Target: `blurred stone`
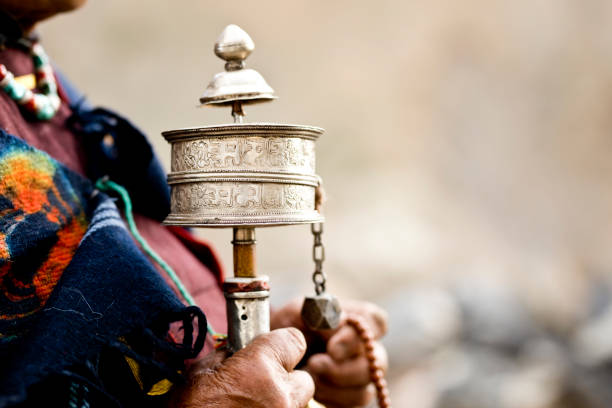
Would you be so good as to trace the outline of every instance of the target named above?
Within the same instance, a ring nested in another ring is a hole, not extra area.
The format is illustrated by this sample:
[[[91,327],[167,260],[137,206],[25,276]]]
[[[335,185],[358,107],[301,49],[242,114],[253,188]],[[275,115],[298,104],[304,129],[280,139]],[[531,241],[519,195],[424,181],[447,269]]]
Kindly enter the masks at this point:
[[[587,368],[578,366],[572,368],[571,375],[571,381],[568,388],[568,397],[579,402],[578,404],[568,405],[572,408],[576,407],[599,408],[611,406],[612,396],[612,387],[609,386],[612,384],[612,371],[609,367]]]
[[[450,342],[456,338],[461,329],[460,311],[453,297],[446,291],[435,286],[423,287],[410,287],[391,294],[383,300],[382,305],[387,311],[389,315],[389,333],[383,340],[389,352],[391,365],[399,367],[410,364],[427,357],[427,354],[432,352]]]
[[[599,315],[592,318],[579,328],[576,331],[571,340],[574,356],[579,364],[589,367],[595,367],[610,363],[612,363],[612,305],[608,305]]]
[[[440,408],[553,408],[555,402],[559,400],[565,385],[565,376],[564,365],[559,363],[556,357],[552,359],[530,360],[517,359],[511,354],[488,347],[476,346],[462,348],[466,362],[470,366],[469,375],[464,377],[463,381],[457,382],[451,387],[440,389]],[[444,362],[439,362],[440,372],[443,372],[445,366]]]
[[[542,329],[552,331],[564,335],[573,330],[589,313],[590,278],[585,272],[584,267],[574,259],[563,254],[551,254],[547,256],[525,256],[523,263],[532,273],[525,276],[518,276],[513,281],[521,300]]]
[[[392,384],[390,389],[393,406],[402,407],[435,408],[438,394],[435,388],[435,384],[429,372],[421,367],[417,369],[402,370],[397,376],[397,380]],[[374,403],[372,408],[377,407]]]
[[[463,336],[468,340],[492,346],[518,349],[526,339],[533,337],[540,331],[523,304],[521,304],[511,288],[505,282],[492,279],[474,278],[467,277],[458,282],[454,288],[454,292],[457,297],[463,317]]]
[[[561,373],[555,370],[554,366],[532,364],[522,367],[511,373],[504,379],[499,389],[499,408],[551,408],[561,397],[561,392],[564,385],[562,381]]]

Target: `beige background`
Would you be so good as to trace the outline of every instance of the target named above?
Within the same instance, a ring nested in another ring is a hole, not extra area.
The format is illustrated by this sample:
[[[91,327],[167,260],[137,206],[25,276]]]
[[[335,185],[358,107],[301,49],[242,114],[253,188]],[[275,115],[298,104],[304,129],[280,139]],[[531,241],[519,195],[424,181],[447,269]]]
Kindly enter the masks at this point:
[[[41,27],[47,52],[94,103],[114,108],[129,117],[148,133],[167,169],[169,149],[159,132],[173,128],[229,122],[229,111],[196,108],[197,101],[209,80],[224,67],[211,51],[215,40],[225,25],[234,22],[249,32],[257,46],[247,65],[260,71],[280,97],[278,101],[247,109],[248,120],[318,125],[327,131],[317,146],[318,172],[324,179],[329,198],[326,208],[327,269],[332,289],[341,295],[374,300],[389,307],[391,299],[401,299],[408,284],[454,282],[466,275],[500,282],[515,289],[537,317],[561,330],[584,314],[587,278],[608,273],[612,265],[612,230],[608,224],[612,192],[612,1],[543,0],[293,1],[219,2],[197,0],[91,0],[81,11],[52,20]],[[272,277],[277,303],[311,289],[310,234],[306,226],[259,230],[259,267]],[[202,235],[215,243],[227,266],[231,266],[230,230],[203,231]],[[401,321],[390,332],[401,330]]]

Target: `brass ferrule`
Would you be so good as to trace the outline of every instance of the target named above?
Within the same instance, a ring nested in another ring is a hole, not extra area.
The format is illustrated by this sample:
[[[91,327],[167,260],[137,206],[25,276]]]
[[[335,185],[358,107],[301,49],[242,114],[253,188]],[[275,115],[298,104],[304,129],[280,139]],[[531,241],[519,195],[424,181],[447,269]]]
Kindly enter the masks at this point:
[[[257,277],[255,251],[256,247],[255,232],[255,228],[233,228],[233,238],[232,242],[233,246],[234,277]]]

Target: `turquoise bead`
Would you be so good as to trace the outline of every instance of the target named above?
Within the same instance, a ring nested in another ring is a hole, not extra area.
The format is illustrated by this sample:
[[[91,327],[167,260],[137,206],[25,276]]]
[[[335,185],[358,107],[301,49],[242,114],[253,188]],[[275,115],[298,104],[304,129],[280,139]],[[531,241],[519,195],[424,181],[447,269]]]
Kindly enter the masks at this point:
[[[49,83],[43,83],[39,88],[41,93],[46,94],[48,94],[47,95],[51,93],[51,84]]]
[[[41,92],[47,95],[53,94],[57,94],[57,87],[55,83],[53,82],[48,82],[44,84],[41,90]]]
[[[7,95],[13,99],[14,99],[13,95],[15,91],[14,90],[15,81],[9,81],[3,88],[3,89],[7,94]]]
[[[33,55],[33,61],[35,68],[39,68],[45,65],[46,65],[47,61],[46,62],[46,57],[42,55]]]
[[[55,112],[48,102],[47,102],[37,110],[36,115],[37,119],[42,120],[48,120],[52,118],[55,114]]]
[[[4,89],[7,93],[12,99],[17,100],[21,99],[24,95],[26,91],[25,87],[24,87],[16,82],[15,81],[11,81]]]

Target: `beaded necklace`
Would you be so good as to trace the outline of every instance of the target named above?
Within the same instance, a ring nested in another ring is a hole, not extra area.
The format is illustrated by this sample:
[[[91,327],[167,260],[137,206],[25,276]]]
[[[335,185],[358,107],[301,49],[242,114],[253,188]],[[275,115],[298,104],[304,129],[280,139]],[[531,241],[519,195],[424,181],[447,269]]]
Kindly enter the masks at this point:
[[[55,115],[61,104],[53,70],[49,62],[48,57],[39,43],[33,43],[30,49],[30,53],[33,60],[35,70],[37,89],[38,93],[34,93],[21,84],[16,81],[13,74],[8,70],[4,64],[0,64],[0,88],[22,107],[40,120],[49,120]]]

